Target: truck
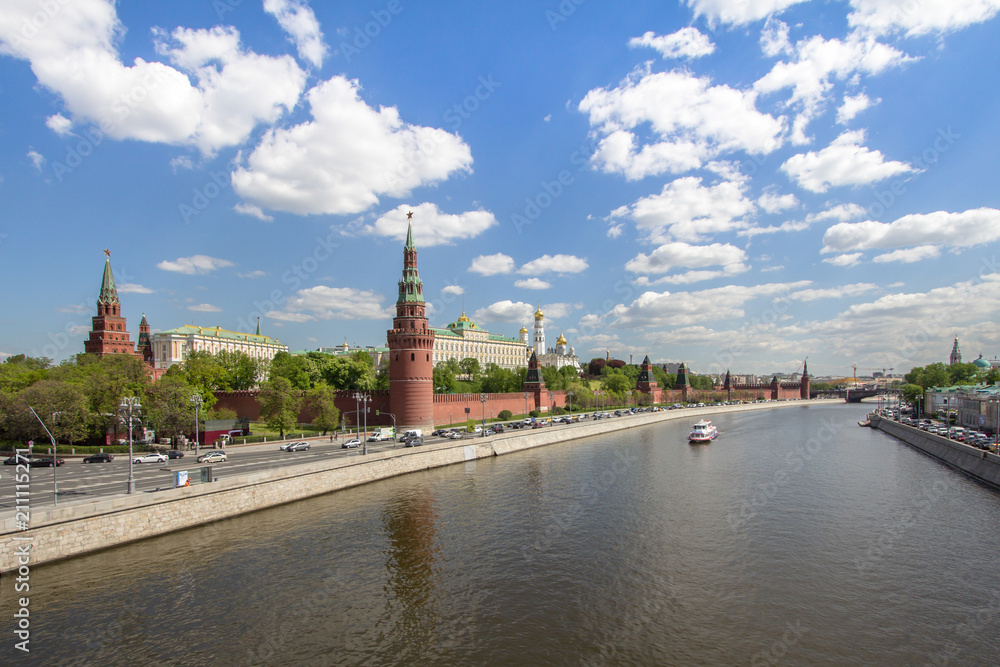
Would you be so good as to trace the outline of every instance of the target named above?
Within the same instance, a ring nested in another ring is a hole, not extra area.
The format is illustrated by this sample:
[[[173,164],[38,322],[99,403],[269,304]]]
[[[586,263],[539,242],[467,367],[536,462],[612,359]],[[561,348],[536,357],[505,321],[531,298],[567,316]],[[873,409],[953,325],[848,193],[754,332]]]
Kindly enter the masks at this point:
[[[380,427],[373,430],[371,434],[368,438],[368,442],[378,442],[392,440],[395,438],[395,428],[391,427]]]

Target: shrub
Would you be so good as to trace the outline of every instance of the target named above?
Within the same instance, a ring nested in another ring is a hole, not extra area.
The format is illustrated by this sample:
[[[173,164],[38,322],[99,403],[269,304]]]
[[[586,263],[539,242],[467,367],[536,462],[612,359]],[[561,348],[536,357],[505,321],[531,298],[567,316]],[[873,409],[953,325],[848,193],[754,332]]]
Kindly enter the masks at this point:
[[[532,410],[527,414],[531,417],[535,418],[539,417],[541,413],[537,410]]]
[[[563,415],[567,413],[567,411],[564,407],[557,406],[552,409],[552,414],[557,415]]]
[[[504,421],[510,420],[514,414],[509,410],[502,410],[498,413],[497,417],[499,420]]]

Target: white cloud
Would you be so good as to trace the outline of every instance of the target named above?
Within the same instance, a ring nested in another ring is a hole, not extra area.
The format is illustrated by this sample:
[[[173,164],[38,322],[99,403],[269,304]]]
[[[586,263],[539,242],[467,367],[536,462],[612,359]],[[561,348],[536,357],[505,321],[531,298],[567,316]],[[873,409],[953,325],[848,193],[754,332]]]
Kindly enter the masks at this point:
[[[513,258],[502,253],[498,253],[493,255],[480,255],[473,259],[468,271],[486,276],[502,274],[508,274],[514,271],[515,263]]]
[[[969,247],[993,242],[1000,239],[1000,210],[989,208],[979,208],[956,213],[942,211],[926,214],[910,214],[887,224],[870,220],[854,223],[839,223],[830,227],[824,235],[822,253],[875,249],[911,248],[916,246],[937,245],[948,247]]]
[[[68,332],[73,335],[83,335],[89,333],[91,325],[73,325],[68,328]]]
[[[830,220],[845,221],[860,218],[867,212],[862,206],[851,203],[835,205],[824,211],[808,214],[805,220],[810,223],[817,222],[821,222]]]
[[[774,225],[763,227],[752,226],[737,232],[737,236],[752,238],[756,236],[770,234],[785,232],[797,232],[809,228],[809,223],[801,221],[787,221],[778,225]]]
[[[40,172],[46,160],[44,156],[34,150],[29,150],[26,155],[29,159],[36,170]]]
[[[710,24],[719,23],[736,25],[744,25],[781,12],[791,6],[807,0],[683,0],[693,10],[696,17],[704,15]]]
[[[626,215],[634,221],[638,229],[646,232],[650,240],[660,239],[664,233],[679,240],[699,241],[704,235],[731,231],[747,226],[742,218],[754,211],[754,204],[744,195],[746,182],[725,180],[710,186],[703,186],[700,177],[684,177],[665,184],[660,193],[643,198],[628,207],[623,207],[613,212],[611,217],[620,217]]]
[[[770,16],[761,32],[760,41],[762,52],[769,57],[774,57],[783,53],[792,55],[793,51],[789,36],[789,26],[784,22]]]
[[[233,210],[242,215],[250,216],[266,222],[273,221],[273,217],[265,213],[260,207],[250,204],[240,202],[233,206]]]
[[[130,294],[128,293],[145,294],[155,293],[155,290],[142,286],[144,285],[133,283],[125,283],[118,286],[117,289],[119,293]]]
[[[649,47],[659,52],[664,59],[675,58],[697,58],[712,54],[715,50],[715,46],[708,36],[693,27],[686,27],[668,35],[657,35],[652,31],[648,31],[640,37],[629,39],[628,46],[632,48],[643,47]]]
[[[848,15],[849,25],[880,34],[902,31],[908,36],[955,31],[971,25],[992,19],[1000,9],[1000,0],[884,0],[850,0],[854,11]]]
[[[503,300],[494,303],[484,308],[478,309],[473,315],[473,319],[494,322],[519,322],[524,321],[532,317],[535,309],[531,304],[520,302],[513,302],[509,300]]]
[[[603,137],[590,161],[605,172],[622,174],[630,180],[666,173],[680,173],[701,167],[705,162],[723,153],[742,151],[754,154],[770,153],[782,144],[786,121],[757,111],[755,91],[741,91],[725,85],[712,86],[709,77],[698,78],[684,71],[653,72],[638,70],[613,89],[598,88],[590,90],[579,104],[579,110],[589,115],[590,125]],[[642,145],[635,132],[639,127],[649,124],[653,138]]]
[[[233,189],[243,198],[260,207],[300,214],[348,214],[361,212],[378,203],[380,196],[405,197],[416,187],[447,179],[454,172],[471,172],[472,158],[470,148],[457,136],[439,129],[408,124],[402,121],[395,107],[370,108],[360,97],[360,86],[357,81],[337,75],[306,93],[313,119],[288,128],[267,131],[259,144],[232,175]]]
[[[45,123],[47,127],[60,136],[67,136],[71,134],[73,125],[72,121],[61,114],[57,113],[47,118]]]
[[[256,278],[265,276],[267,273],[261,270],[254,270],[254,271],[243,273],[237,273],[237,276],[241,278]]]
[[[221,312],[222,308],[211,304],[205,303],[193,305],[187,307],[188,310],[198,312]]]
[[[620,237],[624,230],[624,225],[620,223],[610,225],[606,233],[607,237],[611,239],[615,239]]]
[[[525,289],[538,290],[548,289],[552,287],[551,283],[542,280],[538,278],[531,278],[529,279],[523,279],[515,281],[514,287]]]
[[[194,163],[190,156],[183,155],[172,158],[169,162],[169,164],[175,174],[178,169],[192,170],[194,167]]]
[[[938,257],[940,253],[939,247],[931,245],[924,245],[911,248],[900,249],[878,255],[874,257],[872,261],[878,263],[898,262],[901,263],[913,263],[925,259]]]
[[[181,273],[187,275],[206,274],[221,268],[233,266],[232,262],[225,260],[203,255],[196,255],[189,257],[181,257],[174,261],[169,261],[165,260],[157,264],[156,267],[162,270]]]
[[[552,256],[547,254],[525,264],[519,269],[519,273],[525,275],[540,274],[549,272],[553,272],[562,274],[582,272],[588,268],[588,264],[586,259],[577,257],[572,255],[560,254]]]
[[[845,96],[842,105],[838,108],[836,120],[838,124],[846,124],[857,116],[861,112],[879,102],[880,100],[873,101],[863,92],[853,96]]]
[[[822,261],[838,267],[850,267],[858,264],[862,256],[862,253],[850,253],[846,254],[843,254],[830,258],[823,259]]]
[[[321,66],[328,49],[323,40],[323,35],[313,10],[302,0],[264,0],[264,11],[274,15],[282,29],[287,33],[296,46],[299,57],[317,68]]]
[[[80,314],[85,314],[91,312],[91,308],[83,305],[78,304],[64,307],[55,307],[55,312],[65,313]]]
[[[827,147],[817,152],[809,152],[792,156],[781,166],[781,170],[805,189],[814,192],[825,192],[832,186],[855,186],[877,182],[897,175],[913,173],[917,170],[905,163],[897,161],[886,161],[879,150],[873,151],[861,145],[865,140],[865,131],[860,130],[843,133]]]
[[[156,51],[177,66],[136,58],[131,66],[123,65],[116,46],[125,32],[111,0],[78,0],[60,5],[48,18],[45,25],[27,40],[21,33],[40,9],[32,0],[11,0],[0,15],[0,52],[28,61],[40,85],[60,96],[75,126],[87,123],[99,126],[103,137],[196,146],[205,154],[212,154],[220,148],[241,143],[259,123],[271,123],[295,105],[305,84],[305,74],[290,56],[262,56],[242,48],[236,29],[218,27],[207,30],[176,29],[170,36],[156,30]]]
[[[878,290],[880,286],[870,283],[857,283],[834,288],[798,290],[787,295],[786,298],[793,301],[808,302],[823,299],[837,299],[847,297],[851,297],[873,291]]]
[[[703,246],[692,245],[680,241],[663,244],[648,255],[641,253],[625,264],[625,270],[639,274],[649,274],[666,273],[677,268],[703,268],[713,266],[723,266],[726,273],[735,274],[748,270],[745,264],[747,257],[743,250],[733,245],[717,243]]]
[[[493,213],[483,210],[469,211],[457,214],[448,214],[441,212],[435,203],[423,203],[415,207],[403,204],[385,213],[370,225],[354,225],[344,229],[345,233],[352,233],[377,236],[391,239],[402,242],[406,237],[408,226],[407,212],[413,212],[413,228],[414,240],[418,247],[428,247],[440,245],[452,245],[456,241],[475,238],[491,227],[498,224]]]
[[[350,288],[341,288],[319,285],[314,287],[300,290],[288,298],[282,311],[273,311],[266,313],[267,317],[277,320],[292,322],[302,322],[318,320],[381,320],[392,316],[382,305],[384,297],[377,292]]]
[[[777,213],[797,207],[800,201],[792,194],[779,195],[774,192],[766,192],[758,198],[757,205],[764,211],[768,213]]]
[[[464,287],[457,285],[448,285],[443,287],[441,291],[444,294],[456,295],[460,295],[465,293]]]

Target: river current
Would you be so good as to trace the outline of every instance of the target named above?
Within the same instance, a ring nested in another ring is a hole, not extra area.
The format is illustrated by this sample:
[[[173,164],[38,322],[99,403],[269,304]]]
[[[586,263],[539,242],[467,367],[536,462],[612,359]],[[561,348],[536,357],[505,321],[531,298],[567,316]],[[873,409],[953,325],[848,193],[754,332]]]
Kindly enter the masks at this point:
[[[1000,648],[1000,494],[879,432],[856,426],[869,407],[832,404],[712,415],[722,434],[712,444],[695,446],[686,441],[693,417],[404,476],[35,569],[30,574],[31,653],[14,650],[13,619],[17,597],[12,576],[0,579],[1,663],[5,665],[861,665],[997,664]]]

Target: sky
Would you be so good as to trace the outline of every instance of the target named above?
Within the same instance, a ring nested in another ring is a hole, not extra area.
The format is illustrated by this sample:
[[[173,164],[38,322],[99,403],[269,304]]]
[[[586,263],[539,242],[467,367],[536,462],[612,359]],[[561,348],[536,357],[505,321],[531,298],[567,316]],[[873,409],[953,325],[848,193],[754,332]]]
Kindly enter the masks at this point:
[[[623,3],[576,0],[467,2],[248,0],[146,2],[94,0],[6,0],[0,20],[0,277],[7,286],[0,324],[0,357],[21,353],[61,360],[83,351],[108,250],[133,340],[144,312],[154,332],[192,323],[240,331],[262,330],[297,351],[341,344],[384,346],[392,316],[410,210],[432,326],[446,326],[464,312],[485,329],[513,337],[541,304],[550,345],[562,331],[579,356],[687,363],[696,372],[795,373],[806,359],[813,375],[845,375],[945,361],[957,336],[965,361],[1000,354],[1000,191],[997,187],[1000,95],[999,0],[675,0]]]

